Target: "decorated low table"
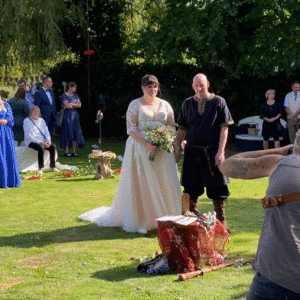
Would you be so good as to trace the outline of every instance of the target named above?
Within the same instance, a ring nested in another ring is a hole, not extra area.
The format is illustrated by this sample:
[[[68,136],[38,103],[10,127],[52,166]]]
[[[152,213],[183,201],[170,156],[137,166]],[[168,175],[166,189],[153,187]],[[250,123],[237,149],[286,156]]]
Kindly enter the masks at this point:
[[[108,178],[112,178],[114,177],[114,173],[111,169],[110,163],[110,159],[115,158],[116,158],[116,154],[110,151],[103,152],[100,150],[93,150],[91,154],[90,153],[88,157],[92,159],[97,159],[97,163],[95,176],[94,179],[99,180],[99,179]]]
[[[158,222],[158,239],[162,252],[167,255],[170,271],[178,273],[184,273],[196,271],[208,264],[212,266],[224,263],[224,249],[228,242],[229,234],[222,223],[217,219],[213,227],[209,228],[197,221],[194,222],[186,226],[184,225],[175,224],[172,222]]]

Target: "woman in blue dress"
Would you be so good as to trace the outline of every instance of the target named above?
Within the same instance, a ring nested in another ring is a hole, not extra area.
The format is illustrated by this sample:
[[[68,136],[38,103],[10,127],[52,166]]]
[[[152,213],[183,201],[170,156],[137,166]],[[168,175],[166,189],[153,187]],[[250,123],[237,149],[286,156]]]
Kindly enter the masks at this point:
[[[14,136],[11,128],[14,124],[13,114],[10,106],[7,102],[3,101],[0,96],[0,188],[6,188],[17,187],[21,186],[21,182],[20,177],[14,141]]]
[[[77,157],[77,147],[83,147],[85,144],[79,120],[79,115],[76,109],[81,107],[81,102],[79,96],[75,93],[77,88],[76,84],[75,82],[71,82],[66,85],[66,92],[61,96],[61,100],[62,104],[65,108],[61,127],[61,148],[66,150],[64,156],[70,157],[71,155],[69,152],[69,147],[72,147],[72,156]]]

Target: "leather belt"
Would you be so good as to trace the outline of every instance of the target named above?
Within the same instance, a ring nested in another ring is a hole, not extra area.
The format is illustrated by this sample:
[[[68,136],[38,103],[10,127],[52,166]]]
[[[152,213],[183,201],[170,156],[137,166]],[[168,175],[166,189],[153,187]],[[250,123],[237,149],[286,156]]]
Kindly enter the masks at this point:
[[[283,204],[300,200],[300,192],[294,192],[296,193],[292,193],[284,195],[279,195],[275,197],[266,198],[266,197],[262,199],[262,204],[263,208],[267,208],[272,207],[283,205]]]
[[[209,156],[208,151],[209,146],[203,146],[190,144],[186,144],[185,147],[194,148],[202,149],[204,152],[206,157],[210,172],[213,178],[214,174],[214,173],[211,161]]]

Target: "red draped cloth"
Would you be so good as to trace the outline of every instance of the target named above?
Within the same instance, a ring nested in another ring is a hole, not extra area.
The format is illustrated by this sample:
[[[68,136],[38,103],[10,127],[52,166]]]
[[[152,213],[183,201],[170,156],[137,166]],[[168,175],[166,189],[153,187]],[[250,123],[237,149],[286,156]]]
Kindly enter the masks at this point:
[[[213,266],[224,262],[223,250],[228,242],[229,233],[218,219],[213,227],[209,228],[197,221],[187,226],[175,224],[171,222],[158,222],[158,239],[162,252],[167,255],[170,270],[177,273],[183,273],[195,271],[202,268],[206,264]]]

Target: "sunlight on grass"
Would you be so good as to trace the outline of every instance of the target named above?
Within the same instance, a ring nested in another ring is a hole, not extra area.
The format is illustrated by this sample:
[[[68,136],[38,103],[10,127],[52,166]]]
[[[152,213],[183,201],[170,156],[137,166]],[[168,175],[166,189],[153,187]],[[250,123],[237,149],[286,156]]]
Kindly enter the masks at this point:
[[[86,175],[67,178],[53,178],[53,173],[45,172],[41,181],[22,180],[22,187],[0,191],[1,218],[0,257],[0,299],[153,299],[245,299],[254,273],[249,265],[228,268],[180,283],[175,273],[162,276],[150,276],[138,273],[136,269],[138,262],[130,257],[140,258],[154,254],[159,248],[156,231],[151,231],[144,235],[124,232],[121,228],[99,228],[95,225],[78,219],[79,215],[88,210],[104,205],[109,206],[115,194],[120,174],[116,174],[115,179],[93,180],[93,171]],[[254,257],[263,219],[263,211],[260,201],[266,189],[267,179],[249,181],[231,180],[230,188],[231,194],[226,203],[226,214],[231,234],[228,254],[233,258],[243,257],[247,259]],[[90,164],[87,157],[91,150],[91,146],[97,140],[88,140],[85,148],[78,151],[79,158],[67,158],[62,156],[63,150],[59,150],[59,162],[84,168]],[[125,143],[116,141],[110,142],[104,141],[103,150],[110,150],[120,155],[124,154]],[[204,212],[213,210],[212,202],[204,194],[200,200],[199,209]],[[115,159],[112,163],[112,169],[121,168],[121,163]]]

